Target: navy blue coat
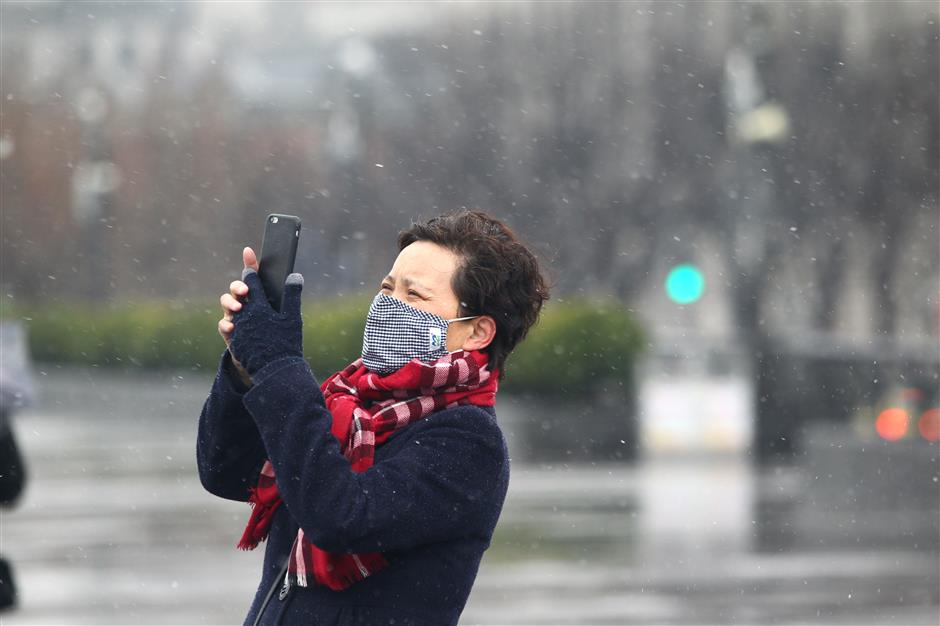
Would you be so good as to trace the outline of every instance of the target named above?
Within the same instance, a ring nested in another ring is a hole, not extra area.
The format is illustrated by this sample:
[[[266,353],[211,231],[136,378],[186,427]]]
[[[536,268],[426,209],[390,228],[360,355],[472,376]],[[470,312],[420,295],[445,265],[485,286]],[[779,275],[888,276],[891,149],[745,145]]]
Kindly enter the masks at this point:
[[[473,585],[483,553],[489,546],[506,495],[510,466],[507,446],[492,408],[465,406],[441,410],[395,432],[375,453],[374,465],[364,472],[353,472],[330,428],[332,420],[311,370],[302,358],[290,357],[270,363],[254,377],[254,386],[247,388],[238,380],[226,349],[198,422],[197,459],[201,482],[209,492],[226,499],[246,501],[266,458],[272,461],[283,504],[278,508],[267,540],[262,577],[244,624],[252,625],[270,589],[275,588],[260,619],[260,624],[456,625]],[[383,552],[390,565],[342,591],[335,591],[311,581],[311,587],[292,586],[282,599],[283,568],[300,525],[314,545],[331,552]],[[245,526],[228,528],[234,548]],[[251,512],[245,506],[245,522]]]

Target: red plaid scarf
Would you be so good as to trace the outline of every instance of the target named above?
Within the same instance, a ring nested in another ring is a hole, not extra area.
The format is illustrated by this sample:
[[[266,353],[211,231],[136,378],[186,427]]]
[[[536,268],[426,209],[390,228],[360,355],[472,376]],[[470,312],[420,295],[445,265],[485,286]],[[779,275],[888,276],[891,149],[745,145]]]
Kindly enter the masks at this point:
[[[366,369],[360,358],[325,381],[321,386],[326,405],[333,417],[331,432],[340,442],[344,456],[351,462],[353,472],[363,472],[372,466],[376,447],[384,442],[395,432],[441,409],[464,404],[494,406],[498,374],[487,369],[487,355],[479,351],[457,351],[428,364],[414,360],[392,374],[381,376]],[[337,591],[343,589],[389,565],[381,552],[359,554],[329,553],[313,545],[300,529],[291,549],[287,578],[306,588],[311,571],[315,581]],[[257,487],[251,488],[249,502],[253,510],[238,547],[245,550],[253,549],[266,538],[276,510],[282,501],[275,480],[273,465],[267,460],[262,469]]]

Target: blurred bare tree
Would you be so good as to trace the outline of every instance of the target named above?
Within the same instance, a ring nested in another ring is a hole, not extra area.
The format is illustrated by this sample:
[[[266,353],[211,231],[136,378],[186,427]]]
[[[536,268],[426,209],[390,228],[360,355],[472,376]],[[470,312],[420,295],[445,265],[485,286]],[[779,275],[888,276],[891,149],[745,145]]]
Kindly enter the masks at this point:
[[[297,16],[272,16],[265,45],[227,35],[216,44],[210,63],[190,68],[183,37],[196,12],[184,3],[146,9],[160,52],[149,63],[126,47],[120,60],[143,92],[129,101],[121,95],[122,80],[97,68],[94,28],[71,35],[57,69],[39,88],[31,83],[31,28],[62,33],[81,16],[66,6],[4,6],[2,134],[14,148],[2,161],[4,289],[32,300],[69,295],[101,298],[205,296],[236,270],[241,244],[258,242],[262,214],[276,210],[301,214],[311,246],[301,261],[317,293],[367,289],[393,256],[392,231],[409,218],[463,206],[480,206],[504,215],[550,256],[560,293],[607,293],[633,304],[657,278],[655,262],[694,254],[697,237],[716,241],[730,275],[713,279],[727,282],[741,328],[756,328],[775,269],[814,250],[807,299],[816,328],[832,328],[853,241],[868,246],[877,331],[895,333],[902,257],[916,239],[937,235],[937,9],[929,3],[881,4],[614,3],[493,6],[467,21],[461,11],[432,28],[331,41],[282,35]],[[745,55],[762,90],[761,102],[773,103],[785,116],[784,136],[740,139],[729,97],[728,62],[733,54]],[[115,189],[104,188],[91,211],[77,210],[78,166],[113,161],[121,181]],[[244,59],[260,57],[279,91],[246,96]],[[79,108],[97,96],[105,109],[90,131]],[[919,273],[937,276],[936,253],[918,254]],[[117,24],[136,24],[125,7],[112,10]],[[101,6],[97,22],[104,23],[109,9]]]

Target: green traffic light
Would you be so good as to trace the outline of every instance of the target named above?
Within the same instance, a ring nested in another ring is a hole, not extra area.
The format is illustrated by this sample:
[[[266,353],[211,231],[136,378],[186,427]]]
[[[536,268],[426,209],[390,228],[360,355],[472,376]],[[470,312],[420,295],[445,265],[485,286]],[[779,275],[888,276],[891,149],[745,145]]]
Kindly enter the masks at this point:
[[[704,290],[704,277],[698,268],[690,264],[683,264],[674,267],[668,274],[665,285],[668,296],[675,302],[679,304],[688,304],[697,301],[701,296]]]

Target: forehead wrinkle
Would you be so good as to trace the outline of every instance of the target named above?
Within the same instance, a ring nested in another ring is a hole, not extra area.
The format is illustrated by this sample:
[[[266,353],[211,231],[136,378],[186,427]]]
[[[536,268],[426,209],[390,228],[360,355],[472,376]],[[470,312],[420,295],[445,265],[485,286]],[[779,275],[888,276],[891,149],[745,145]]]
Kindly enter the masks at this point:
[[[433,292],[433,289],[418,281],[406,275],[401,278],[402,283],[407,286],[413,286],[425,290],[429,292]],[[391,274],[386,276],[386,280],[390,281],[394,285],[396,281],[395,277]]]

